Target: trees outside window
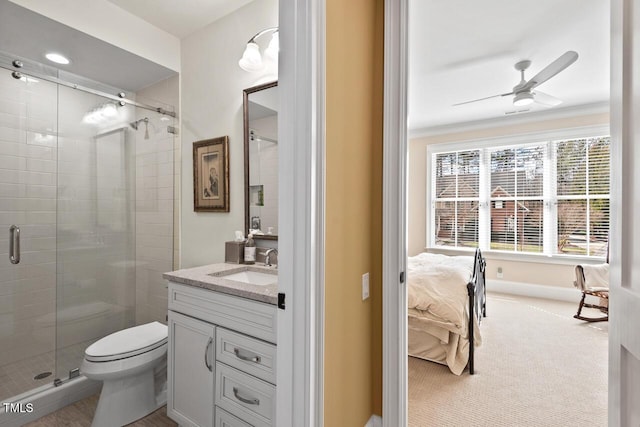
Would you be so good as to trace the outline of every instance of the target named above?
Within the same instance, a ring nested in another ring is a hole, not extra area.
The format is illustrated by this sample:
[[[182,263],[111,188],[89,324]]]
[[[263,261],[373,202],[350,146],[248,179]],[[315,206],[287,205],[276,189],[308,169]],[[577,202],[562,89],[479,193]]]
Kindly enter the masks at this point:
[[[516,146],[498,146],[479,149],[432,153],[431,197],[431,241],[434,246],[455,247],[479,247],[487,249],[528,253],[565,254],[595,256],[605,256],[609,229],[610,137],[595,137],[589,138],[554,141]]]

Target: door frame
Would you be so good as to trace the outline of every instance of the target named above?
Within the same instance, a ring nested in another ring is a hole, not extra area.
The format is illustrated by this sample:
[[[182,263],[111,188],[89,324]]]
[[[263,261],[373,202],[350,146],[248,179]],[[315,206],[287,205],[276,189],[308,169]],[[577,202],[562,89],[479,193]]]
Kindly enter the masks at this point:
[[[408,21],[408,0],[385,0],[384,128],[383,203],[383,427],[407,426],[407,356],[406,288],[398,279],[400,272],[406,271],[406,228],[407,132],[406,125],[407,121]],[[623,96],[622,85],[631,81],[631,62],[624,57],[634,53],[630,49],[633,35],[638,29],[624,19],[632,9],[633,0],[611,0],[611,113],[610,126],[613,137],[620,141],[632,110],[632,100]],[[610,318],[609,344],[609,398],[608,403],[609,425],[620,425],[620,348],[614,313]],[[623,236],[621,228],[615,225],[618,221],[618,209],[612,204],[616,220],[611,228],[611,267],[612,283],[621,277],[621,240]],[[623,169],[622,150],[612,150],[611,162]],[[621,289],[616,285],[611,289],[613,300]],[[629,264],[633,260],[625,259]]]
[[[634,226],[637,206],[634,196],[638,194],[637,182],[639,174],[635,170],[640,159],[640,155],[633,145],[640,139],[636,136],[638,128],[633,118],[640,103],[636,100],[639,92],[636,68],[640,58],[636,40],[640,30],[640,2],[636,0],[611,0],[611,45],[610,122],[612,144],[611,153],[611,170],[616,172],[611,178],[610,277],[610,306],[615,308],[611,311],[609,318],[608,425],[615,426],[635,424],[640,416],[636,408],[640,390],[637,385],[637,379],[640,374],[637,363],[640,358],[640,337],[637,332],[637,326],[640,321],[640,293],[637,286],[633,286],[634,279],[638,278],[637,266],[638,254],[636,239],[639,233]]]
[[[279,292],[285,294],[285,310],[278,309],[277,324],[278,337],[276,425],[281,426],[323,426],[324,300],[325,180],[324,156],[325,148],[325,0],[280,0],[279,7],[280,53],[279,58],[279,91],[280,95],[278,128],[279,142],[279,257],[287,261],[279,264]]]
[[[383,427],[401,427],[407,425],[407,297],[406,284],[401,282],[400,274],[406,272],[407,254],[407,139],[408,36],[408,0],[385,0],[384,63],[383,173],[383,250],[382,259],[383,281],[382,285],[383,301]]]

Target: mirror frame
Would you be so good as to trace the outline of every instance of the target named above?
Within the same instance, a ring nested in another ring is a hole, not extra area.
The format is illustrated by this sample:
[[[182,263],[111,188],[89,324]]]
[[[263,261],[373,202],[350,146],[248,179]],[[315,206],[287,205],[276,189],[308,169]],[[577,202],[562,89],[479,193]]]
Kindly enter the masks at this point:
[[[243,90],[243,115],[244,137],[244,180],[245,194],[244,198],[245,216],[245,236],[248,236],[250,221],[250,211],[249,200],[250,196],[249,187],[249,118],[249,95],[252,93],[278,86],[278,80],[251,87]],[[273,240],[278,240],[278,235],[268,235],[254,235],[254,239]]]

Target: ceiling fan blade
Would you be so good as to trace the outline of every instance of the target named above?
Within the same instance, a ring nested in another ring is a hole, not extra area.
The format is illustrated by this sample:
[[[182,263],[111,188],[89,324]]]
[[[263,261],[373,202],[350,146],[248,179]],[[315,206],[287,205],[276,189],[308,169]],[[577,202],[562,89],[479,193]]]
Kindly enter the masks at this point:
[[[534,91],[534,101],[539,104],[549,107],[553,107],[559,105],[563,101],[551,95],[538,91]]]
[[[566,68],[578,59],[578,54],[574,51],[568,51],[550,64],[529,80],[521,90],[527,90],[532,89],[548,80]]]
[[[515,94],[512,92],[509,93],[501,94],[472,100],[459,103],[453,104],[453,106],[457,106],[476,102],[494,98],[507,96]]]

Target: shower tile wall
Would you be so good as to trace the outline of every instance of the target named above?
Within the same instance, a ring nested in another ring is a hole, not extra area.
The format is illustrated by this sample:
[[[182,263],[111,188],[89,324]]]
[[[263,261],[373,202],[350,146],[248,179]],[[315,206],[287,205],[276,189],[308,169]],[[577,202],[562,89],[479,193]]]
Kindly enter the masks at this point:
[[[121,121],[106,129],[82,122],[82,117],[89,110],[105,103],[104,98],[60,86],[59,92],[58,183],[57,228],[57,303],[56,324],[57,375],[63,377],[70,370],[80,366],[84,348],[97,339],[133,324],[135,313],[134,301],[135,265],[134,232],[134,164],[132,159],[134,140],[128,134],[133,107],[123,107],[119,112]]]
[[[1,72],[0,78],[0,206],[0,397],[20,393],[33,387],[33,373],[15,368],[21,361],[39,359],[38,371],[54,371],[52,352],[55,348],[55,334],[51,320],[55,316],[56,270],[56,148],[55,136],[57,94],[55,85],[19,81],[12,78],[8,72]],[[22,255],[20,264],[11,265],[8,258],[8,230],[11,223],[20,226]],[[46,353],[50,357],[39,357]]]
[[[136,119],[149,117],[148,131],[150,139],[144,140],[145,124],[141,123],[136,135],[136,324],[141,324],[156,320],[166,324],[167,306],[167,294],[166,281],[162,278],[162,274],[175,269],[174,260],[179,260],[177,239],[179,218],[175,204],[180,197],[174,193],[174,188],[178,189],[180,185],[174,185],[179,173],[179,136],[167,132],[167,125],[178,127],[177,120],[162,121],[160,116],[138,108]],[[167,109],[178,105],[178,77],[176,76],[137,92],[137,100],[155,105],[165,104]]]
[[[0,401],[65,376],[68,370],[79,366],[85,347],[92,341],[135,322],[166,321],[167,293],[161,273],[175,269],[178,218],[175,212],[174,181],[181,171],[174,169],[174,158],[178,159],[179,139],[166,132],[167,123],[155,112],[128,107],[121,109],[122,123],[112,125],[114,132],[105,132],[82,123],[83,114],[104,103],[105,99],[46,82],[20,81],[12,78],[9,72],[0,72],[0,234]],[[178,81],[177,76],[141,91],[138,98],[144,102],[178,105]],[[18,266],[9,263],[8,230],[11,224],[20,225],[22,258]],[[150,118],[148,140],[144,140],[144,124],[137,133],[127,125],[137,116]],[[53,375],[41,380],[34,380],[34,375],[49,371]],[[169,124],[178,127],[172,118]]]

